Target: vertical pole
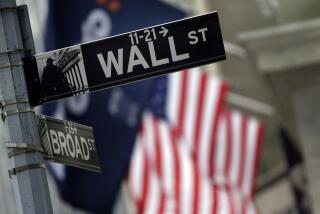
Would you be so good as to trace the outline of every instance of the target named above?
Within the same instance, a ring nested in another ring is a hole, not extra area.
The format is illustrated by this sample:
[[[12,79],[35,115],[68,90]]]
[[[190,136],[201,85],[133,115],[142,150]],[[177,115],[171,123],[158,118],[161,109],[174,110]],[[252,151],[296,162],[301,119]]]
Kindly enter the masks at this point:
[[[305,187],[306,183],[305,174],[303,167],[297,165],[303,164],[302,152],[298,149],[296,144],[292,140],[286,130],[280,127],[280,132],[281,144],[285,159],[287,163],[287,174],[290,184],[294,198],[295,204],[295,210],[299,213],[311,213],[308,202],[310,199],[308,198],[307,191]]]
[[[17,144],[17,145],[32,144],[40,145],[40,140],[36,122],[35,114],[27,103],[21,101],[28,98],[27,91],[22,64],[22,59],[26,52],[22,50],[30,50],[30,54],[34,54],[34,48],[33,39],[26,7],[17,9],[15,0],[0,0],[0,94],[0,98],[5,105],[2,110],[2,113],[7,113],[6,117],[0,121],[2,127],[4,127],[3,133],[0,137],[0,144],[8,143],[12,145]],[[41,168],[34,168],[19,172],[14,175],[11,180],[13,185],[18,213],[22,213],[26,214],[33,213],[45,213],[52,214],[52,209],[45,169]],[[24,153],[11,157],[9,161],[9,169],[16,169],[20,167],[34,165],[43,163],[42,155],[36,152]]]
[[[312,207],[314,213],[320,213],[320,172],[319,168],[320,162],[320,145],[319,141],[320,137],[320,118],[319,114],[320,104],[320,87],[318,82],[318,85],[310,85],[302,89],[295,91],[293,95],[293,103],[295,111],[298,129],[298,132],[301,138],[304,155],[306,169],[307,169],[309,191],[311,198]]]

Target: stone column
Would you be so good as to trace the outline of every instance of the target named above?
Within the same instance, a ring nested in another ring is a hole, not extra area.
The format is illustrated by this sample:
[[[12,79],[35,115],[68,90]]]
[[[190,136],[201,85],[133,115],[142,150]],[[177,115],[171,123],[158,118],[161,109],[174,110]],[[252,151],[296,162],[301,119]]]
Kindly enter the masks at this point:
[[[270,84],[276,95],[282,122],[299,143],[304,155],[306,173],[309,184],[308,188],[314,213],[320,213],[320,116],[319,112],[320,108],[320,18],[283,25],[277,27],[243,33],[238,37],[247,48],[255,59],[254,62],[260,72],[264,74],[269,80]]]

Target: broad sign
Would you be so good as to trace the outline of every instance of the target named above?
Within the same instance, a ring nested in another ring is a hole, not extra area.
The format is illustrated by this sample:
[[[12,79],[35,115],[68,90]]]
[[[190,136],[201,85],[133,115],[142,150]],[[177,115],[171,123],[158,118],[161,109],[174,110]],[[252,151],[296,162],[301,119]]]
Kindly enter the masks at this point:
[[[92,42],[61,49],[27,58],[24,61],[26,76],[31,104],[35,106],[52,100],[93,91],[131,82],[142,79],[165,74],[186,68],[198,66],[214,62],[225,59],[225,52],[217,12],[213,12],[204,15],[193,17],[128,33]]]
[[[41,144],[45,158],[50,161],[67,164],[72,166],[99,172],[101,171],[101,168],[99,162],[92,128],[90,127],[68,121],[59,120],[54,118],[42,115],[38,115],[38,126],[41,139]]]

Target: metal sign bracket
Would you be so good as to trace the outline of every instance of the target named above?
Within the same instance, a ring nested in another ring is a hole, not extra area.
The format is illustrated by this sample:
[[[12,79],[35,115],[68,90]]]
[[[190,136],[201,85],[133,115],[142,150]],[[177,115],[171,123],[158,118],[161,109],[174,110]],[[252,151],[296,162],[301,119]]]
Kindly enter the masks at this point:
[[[24,109],[17,109],[6,111],[2,110],[1,115],[2,120],[5,121],[5,119],[9,116],[21,113],[34,112],[35,112],[33,108],[26,108]]]
[[[5,111],[4,107],[11,105],[23,103],[29,103],[29,100],[27,99],[13,99],[9,100],[4,100],[0,101],[1,117],[4,122],[5,120],[5,118],[11,115],[17,114],[20,113],[30,112],[34,112],[34,110],[33,108],[17,109]]]
[[[23,60],[23,64],[25,76],[27,84],[27,89],[31,106],[34,106],[39,105],[44,102],[43,101],[41,97],[42,97],[42,93],[38,71],[36,60],[34,56],[28,56],[21,59]]]
[[[20,6],[13,6],[11,7],[0,7],[0,11],[3,10],[20,10],[24,9]]]
[[[30,153],[35,152],[43,153],[43,150],[41,146],[39,145],[32,144],[20,143],[19,144],[15,143],[7,143],[6,146],[8,149],[12,149],[13,150],[8,153],[8,158],[12,158],[11,157],[26,153]]]
[[[38,168],[44,169],[46,168],[44,163],[38,163],[34,164],[31,164],[17,167],[10,170],[8,170],[9,176],[9,178],[12,178],[12,176],[27,170],[34,169],[40,169]]]

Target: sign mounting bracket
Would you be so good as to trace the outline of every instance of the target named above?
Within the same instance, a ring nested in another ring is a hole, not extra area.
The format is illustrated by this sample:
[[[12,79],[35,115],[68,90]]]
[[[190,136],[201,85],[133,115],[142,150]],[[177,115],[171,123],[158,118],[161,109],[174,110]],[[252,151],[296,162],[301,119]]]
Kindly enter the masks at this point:
[[[24,171],[32,169],[46,169],[45,164],[43,163],[38,163],[34,164],[30,164],[22,166],[16,167],[10,170],[8,170],[9,176],[9,178],[12,178],[14,174],[15,175]]]

